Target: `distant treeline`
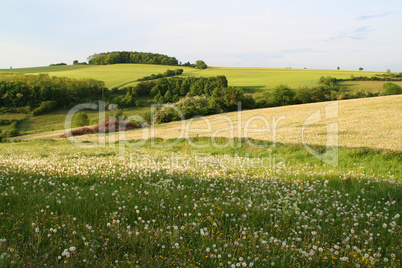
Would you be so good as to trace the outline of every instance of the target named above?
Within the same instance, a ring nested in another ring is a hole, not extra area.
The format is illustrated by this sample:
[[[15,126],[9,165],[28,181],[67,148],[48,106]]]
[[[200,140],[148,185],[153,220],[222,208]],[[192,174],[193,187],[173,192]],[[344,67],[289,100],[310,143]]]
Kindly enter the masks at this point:
[[[351,75],[350,79],[340,79],[337,81],[402,81],[402,73],[398,73],[400,74],[383,74],[381,75],[377,74],[374,76],[370,77],[364,76],[360,76],[356,77],[353,75]]]
[[[300,104],[336,100],[351,99],[368,97],[372,97],[384,95],[393,95],[402,93],[402,88],[392,82],[384,83],[382,91],[375,92],[365,91],[364,90],[353,92],[339,85],[338,81],[349,81],[344,79],[343,80],[328,76],[326,77],[322,76],[319,80],[317,86],[307,87],[301,87],[298,89],[293,89],[286,85],[279,85],[271,92],[267,92],[255,99],[256,103],[255,108],[260,108],[280,106],[285,105]]]
[[[188,62],[183,64],[174,57],[170,57],[166,55],[156,53],[142,52],[120,51],[113,51],[115,52],[110,52],[94,54],[88,57],[89,64],[101,65],[114,64],[128,63],[147,64],[168,65],[177,66],[179,65],[189,67],[193,67],[199,69],[205,69],[209,66],[202,60],[197,60],[195,64]],[[73,64],[80,64],[78,62]]]
[[[35,75],[27,75],[19,74],[17,75],[10,75],[2,78],[0,82],[0,106],[3,112],[9,111],[13,112],[20,107],[25,107],[25,109],[31,111],[35,114],[39,114],[48,112],[56,108],[69,107],[75,104],[102,99],[102,89],[104,82],[92,79],[76,79],[61,77],[51,77],[47,74]]]
[[[59,66],[66,65],[68,64],[61,62],[63,63],[58,63],[48,65],[50,66]]]
[[[147,64],[170,65],[178,65],[178,60],[174,57],[170,57],[166,55],[153,53],[141,52],[117,51],[111,52],[95,54],[88,57],[89,64],[104,65],[108,64],[129,63]]]
[[[168,69],[165,73],[152,74],[148,76],[143,77],[143,78],[138,79],[138,81],[142,81],[153,80],[166,77],[170,77],[178,75],[181,75],[183,73],[183,69],[178,69],[172,70]]]

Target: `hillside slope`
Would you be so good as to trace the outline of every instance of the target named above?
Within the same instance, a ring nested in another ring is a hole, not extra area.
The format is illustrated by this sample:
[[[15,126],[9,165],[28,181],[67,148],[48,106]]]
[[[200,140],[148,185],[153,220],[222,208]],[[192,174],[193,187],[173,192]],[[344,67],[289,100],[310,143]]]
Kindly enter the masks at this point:
[[[281,143],[303,143],[302,132],[304,136],[304,143],[309,144],[325,145],[327,141],[327,125],[336,123],[338,127],[339,146],[352,147],[364,147],[378,149],[402,150],[402,96],[390,96],[338,101],[338,111],[333,118],[325,119],[325,107],[331,102],[318,103],[262,109],[244,111],[240,113],[235,112],[210,116],[192,120],[156,125],[154,131],[150,128],[129,131],[112,136],[112,140],[119,140],[118,135],[123,135],[125,139],[130,140],[147,139],[152,137],[168,139],[194,137],[247,137],[255,139],[274,141]],[[27,139],[56,138],[64,131],[57,131],[24,136],[20,138]],[[307,126],[307,119],[319,110],[323,120]],[[77,140],[95,142],[99,140],[98,135],[79,136]],[[264,133],[251,133],[257,129],[265,129]],[[248,131],[244,130],[248,127]]]

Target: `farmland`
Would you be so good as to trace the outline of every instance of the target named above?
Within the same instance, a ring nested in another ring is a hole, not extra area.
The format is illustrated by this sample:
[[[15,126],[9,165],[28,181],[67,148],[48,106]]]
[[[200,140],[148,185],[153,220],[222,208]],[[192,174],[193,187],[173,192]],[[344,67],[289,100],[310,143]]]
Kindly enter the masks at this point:
[[[179,67],[184,69],[183,76],[202,76],[207,77],[221,75],[225,75],[230,83],[230,86],[250,88],[253,93],[273,88],[279,84],[286,84],[292,87],[307,86],[315,85],[321,76],[330,76],[342,79],[350,78],[351,75],[358,76],[374,76],[377,72],[359,71],[308,69],[250,68],[212,67],[204,70],[200,70],[188,67]],[[105,86],[109,88],[117,87],[151,74],[162,73],[169,69],[174,69],[178,66],[171,66],[140,64],[116,64],[112,65],[84,65],[70,66],[72,65],[42,67],[6,70],[0,70],[4,72],[20,72],[32,74],[48,73],[52,76],[57,76],[73,78],[91,78],[106,82]]]

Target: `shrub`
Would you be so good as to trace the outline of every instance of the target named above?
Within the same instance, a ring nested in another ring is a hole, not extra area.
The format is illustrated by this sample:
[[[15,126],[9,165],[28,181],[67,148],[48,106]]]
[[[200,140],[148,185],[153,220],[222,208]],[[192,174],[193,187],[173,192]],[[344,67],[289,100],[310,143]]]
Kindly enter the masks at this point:
[[[11,130],[8,134],[9,137],[15,137],[20,135],[20,134],[18,130],[18,129],[15,128]]]
[[[387,95],[392,95],[401,94],[402,92],[402,87],[393,83],[389,82],[383,84],[383,93]]]
[[[298,89],[296,93],[296,98],[298,102],[303,103],[303,104],[312,102],[312,90],[310,88],[306,87],[301,87],[303,88]]]
[[[313,88],[312,89],[312,100],[315,102],[320,102],[330,100],[331,91],[328,87],[322,86],[318,86]]]
[[[247,93],[248,94],[244,94],[243,98],[241,98],[242,106],[243,109],[254,109],[256,106],[256,102],[252,95]]]
[[[90,122],[89,121],[88,115],[84,112],[78,112],[74,117],[74,124],[76,127],[80,127],[84,126],[89,125]]]
[[[206,69],[207,67],[206,63],[205,62],[201,60],[197,60],[196,63],[197,70],[198,69]]]
[[[36,108],[32,111],[32,113],[34,116],[47,113],[53,110],[57,105],[58,104],[54,101],[45,101],[41,102],[40,106]]]
[[[276,86],[272,94],[273,97],[276,103],[280,105],[287,105],[292,104],[294,103],[294,99],[297,93],[286,85],[281,84],[277,86]]]

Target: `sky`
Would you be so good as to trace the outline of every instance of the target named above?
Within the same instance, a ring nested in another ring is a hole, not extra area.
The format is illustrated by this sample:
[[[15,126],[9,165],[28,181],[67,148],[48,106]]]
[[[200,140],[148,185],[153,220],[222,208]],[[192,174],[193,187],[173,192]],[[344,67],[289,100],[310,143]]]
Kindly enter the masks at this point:
[[[64,62],[71,65],[74,60],[85,61],[91,54],[112,51],[133,51],[158,53],[176,57],[180,62],[203,60],[210,66],[244,67],[305,68],[335,69],[339,66],[342,70],[356,70],[362,66],[364,70],[402,72],[402,0],[379,1],[341,0],[332,1],[314,0],[308,1],[278,0],[205,0],[201,1],[185,0],[151,0],[147,1],[125,0],[15,0],[0,2],[0,68],[14,68],[44,66],[54,63]]]

